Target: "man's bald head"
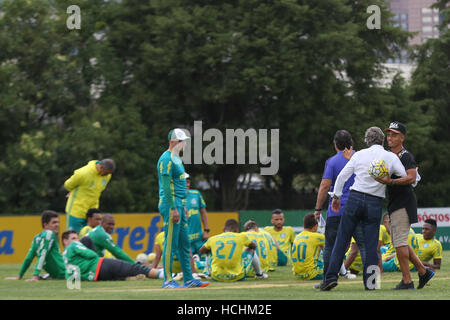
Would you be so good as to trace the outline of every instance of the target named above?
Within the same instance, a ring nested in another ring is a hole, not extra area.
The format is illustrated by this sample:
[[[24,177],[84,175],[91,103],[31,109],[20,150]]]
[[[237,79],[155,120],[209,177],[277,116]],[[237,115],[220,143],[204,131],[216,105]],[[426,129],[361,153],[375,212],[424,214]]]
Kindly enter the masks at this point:
[[[103,215],[101,224],[104,229],[108,234],[112,234],[114,229],[115,224],[115,220],[113,216],[111,214],[107,213]]]

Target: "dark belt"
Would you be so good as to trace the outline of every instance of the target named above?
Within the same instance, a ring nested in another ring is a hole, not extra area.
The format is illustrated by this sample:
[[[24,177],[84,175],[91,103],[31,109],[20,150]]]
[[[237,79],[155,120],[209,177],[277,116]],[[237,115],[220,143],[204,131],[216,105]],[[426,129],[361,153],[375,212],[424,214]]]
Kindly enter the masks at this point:
[[[377,198],[378,199],[383,200],[383,198],[378,196],[373,195],[366,193],[355,190],[351,190],[351,192],[353,192],[364,195]]]

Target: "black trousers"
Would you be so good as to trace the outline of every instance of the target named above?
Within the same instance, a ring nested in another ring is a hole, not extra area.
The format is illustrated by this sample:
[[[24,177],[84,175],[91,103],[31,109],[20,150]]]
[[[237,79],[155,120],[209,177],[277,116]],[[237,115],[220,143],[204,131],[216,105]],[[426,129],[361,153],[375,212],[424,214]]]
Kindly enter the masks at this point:
[[[112,280],[125,280],[126,277],[135,276],[139,274],[143,274],[147,276],[150,269],[138,264],[132,264],[128,262],[114,259],[104,258],[100,268],[97,280],[99,281]]]

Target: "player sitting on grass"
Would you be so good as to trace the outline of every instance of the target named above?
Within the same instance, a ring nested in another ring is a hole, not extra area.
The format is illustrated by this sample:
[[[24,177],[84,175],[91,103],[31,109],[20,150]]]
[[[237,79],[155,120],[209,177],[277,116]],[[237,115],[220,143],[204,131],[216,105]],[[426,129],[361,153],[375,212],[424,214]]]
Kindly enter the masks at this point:
[[[417,237],[419,246],[418,255],[424,266],[430,267],[434,270],[440,269],[441,262],[442,258],[442,245],[439,240],[435,239],[435,235],[437,228],[436,220],[432,219],[426,219],[422,227],[422,234],[417,234]],[[433,264],[429,263],[432,258],[433,260]]]
[[[41,221],[44,231],[35,236],[32,242],[32,245],[21,267],[18,277],[9,277],[5,280],[18,280],[22,279],[25,273],[35,257],[37,257],[37,259],[32,278],[25,281],[37,281],[43,278],[39,276],[42,270],[47,271],[52,279],[65,279],[65,268],[62,256],[60,252],[57,235],[59,231],[59,217],[57,213],[53,211],[47,210],[42,213]]]
[[[116,258],[133,264],[136,262],[131,258],[119,247],[115,244],[110,234],[114,231],[115,221],[111,214],[105,214],[102,218],[101,224],[96,227],[90,231],[87,235],[81,238],[80,242],[90,249],[94,251],[101,257],[106,257],[106,250],[112,254]]]
[[[320,251],[322,250],[325,243],[325,236],[317,232],[318,227],[318,223],[313,213],[309,213],[304,216],[303,222],[304,230],[296,236],[293,244],[291,253],[292,261],[292,269],[293,273],[298,279],[305,280],[321,280],[323,277],[323,261],[321,264],[318,259]]]
[[[257,222],[253,220],[248,220],[244,225],[244,232],[248,237],[251,240],[258,246],[255,251],[255,255],[254,259],[259,259],[263,278],[267,278],[268,277],[267,273],[269,269],[269,259],[268,252],[269,244],[267,239],[264,233],[260,231],[258,227]],[[252,268],[251,269],[249,275],[253,276],[257,276],[258,272]]]
[[[291,246],[293,242],[295,237],[295,233],[292,227],[288,226],[284,226],[285,219],[282,210],[278,209],[274,209],[272,213],[271,224],[272,222],[273,226],[268,226],[263,229],[269,232],[277,243],[279,248],[278,253],[278,266],[285,266],[289,262],[290,258],[290,254]]]
[[[211,276],[213,280],[224,282],[231,282],[245,279],[253,265],[258,274],[262,277],[259,262],[256,258],[254,261],[253,257],[258,256],[253,252],[258,246],[244,233],[239,233],[239,224],[235,219],[230,219],[226,221],[223,233],[209,238],[205,244],[200,249],[201,254],[212,254],[211,271]]]
[[[93,251],[88,248],[80,242],[76,231],[72,230],[67,230],[62,235],[62,241],[65,248],[63,254],[64,262],[66,266],[66,279],[71,278],[74,267],[79,269],[80,280],[85,281],[120,280],[142,280],[146,277],[151,278],[158,278],[158,270],[149,268],[139,264],[132,264],[125,261],[100,257]]]
[[[149,266],[153,268],[157,268],[162,256],[163,251],[164,247],[165,235],[163,230],[156,237],[154,241],[154,248],[155,258]],[[179,281],[183,279],[181,267],[178,257],[174,253],[173,259],[173,263],[172,267],[173,277],[175,281]],[[198,280],[207,276],[202,274],[200,269],[200,265],[205,263],[198,261],[194,261],[191,255],[191,268],[193,277]]]
[[[390,254],[386,254],[386,252],[382,257],[382,261],[383,259],[382,266],[383,272],[391,272],[402,271],[400,270],[400,266],[396,253],[396,251],[389,250]],[[408,242],[411,247],[416,254],[418,253],[419,248],[418,239],[413,229],[411,227],[409,233],[408,238]],[[416,269],[415,268],[414,264],[410,261],[409,263],[409,267],[410,271],[414,271]]]
[[[87,225],[81,229],[78,235],[80,239],[84,237],[86,235],[92,230],[100,224],[101,224],[102,218],[101,212],[99,209],[95,208],[90,208],[92,209],[89,209],[86,215],[87,221]]]
[[[259,228],[259,232],[263,234],[265,237],[267,241],[268,245],[267,249],[268,259],[269,266],[268,271],[275,271],[278,264],[278,247],[277,243],[273,237],[269,232],[262,228]]]

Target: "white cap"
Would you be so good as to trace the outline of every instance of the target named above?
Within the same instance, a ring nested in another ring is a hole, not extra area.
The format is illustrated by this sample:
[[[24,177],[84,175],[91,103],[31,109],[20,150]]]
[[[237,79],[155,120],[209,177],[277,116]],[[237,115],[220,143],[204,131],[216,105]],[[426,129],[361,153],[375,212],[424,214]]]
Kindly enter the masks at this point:
[[[169,132],[168,138],[170,142],[170,140],[175,140],[182,141],[190,139],[190,137],[188,137],[184,131],[184,130],[177,128],[174,129]]]
[[[185,179],[189,179],[190,177],[190,176],[186,171],[185,173]]]

